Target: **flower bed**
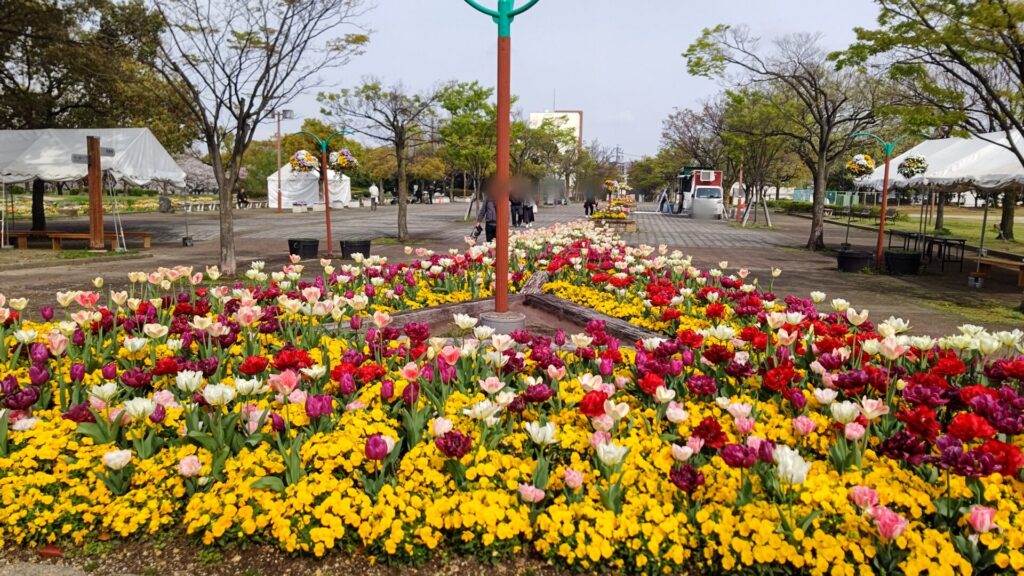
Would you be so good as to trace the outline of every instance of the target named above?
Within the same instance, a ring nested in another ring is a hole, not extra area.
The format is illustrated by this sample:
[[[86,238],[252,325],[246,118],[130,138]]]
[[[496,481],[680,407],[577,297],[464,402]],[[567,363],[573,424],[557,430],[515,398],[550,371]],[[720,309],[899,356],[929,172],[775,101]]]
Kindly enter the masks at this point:
[[[0,298],[0,395],[6,411],[0,421],[0,541],[8,546],[185,532],[204,545],[270,541],[289,551],[318,555],[358,547],[381,559],[412,563],[445,550],[489,557],[526,552],[585,571],[816,574],[1018,573],[1024,569],[1024,484],[1020,483],[1024,369],[1020,333],[991,334],[972,326],[943,339],[906,335],[907,323],[893,318],[876,325],[839,298],[819,312],[824,296],[776,298],[739,272],[699,271],[679,253],[623,246],[608,232],[581,225],[518,235],[513,250],[520,280],[540,269],[552,275],[547,291],[665,334],[664,338],[619,343],[596,321],[574,336],[495,335],[469,318],[455,317],[456,334],[434,339],[424,324],[393,328],[390,311],[429,305],[430,295],[488,291],[486,247],[446,256],[423,253],[418,264],[405,266],[370,260],[302,280],[301,263],[274,274],[255,266],[237,287],[218,287],[181,269],[136,276],[131,293],[60,293],[61,311],[43,310],[44,319],[18,317],[26,302]],[[342,331],[324,324],[328,317],[362,330]]]

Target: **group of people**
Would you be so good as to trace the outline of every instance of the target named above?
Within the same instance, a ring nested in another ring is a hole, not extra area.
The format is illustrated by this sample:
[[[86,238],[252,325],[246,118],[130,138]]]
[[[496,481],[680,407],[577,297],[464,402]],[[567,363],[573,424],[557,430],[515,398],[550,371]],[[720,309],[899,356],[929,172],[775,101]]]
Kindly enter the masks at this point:
[[[532,228],[538,208],[532,184],[527,179],[516,179],[512,181],[509,190],[510,226],[514,228]],[[497,205],[494,198],[493,180],[489,180],[485,185],[485,198],[477,217],[477,232],[484,232],[487,242],[493,241],[496,236],[497,228]]]

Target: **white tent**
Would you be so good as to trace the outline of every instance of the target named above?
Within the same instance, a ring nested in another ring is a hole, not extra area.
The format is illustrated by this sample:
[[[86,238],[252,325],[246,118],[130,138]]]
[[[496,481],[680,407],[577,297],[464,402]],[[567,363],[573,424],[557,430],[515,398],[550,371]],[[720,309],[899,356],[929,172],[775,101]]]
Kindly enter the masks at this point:
[[[38,179],[57,182],[73,181],[85,178],[88,172],[87,164],[72,162],[72,155],[86,155],[86,136],[99,136],[101,148],[113,148],[114,156],[101,156],[101,167],[119,181],[125,181],[134,185],[144,185],[154,182],[165,182],[177,187],[185,187],[185,173],[147,128],[115,128],[111,129],[56,129],[0,131],[0,182],[17,183]]]
[[[940,188],[946,191],[958,191],[972,189],[996,191],[1012,186],[1024,186],[1024,169],[1014,154],[996,142],[1007,142],[1005,134],[997,132],[977,137],[927,140],[891,160],[890,187],[899,188]],[[898,173],[897,168],[904,159],[913,154],[924,156],[928,164],[927,172],[908,179]],[[880,162],[873,174],[858,180],[858,184],[881,191],[883,185],[884,167]],[[1024,147],[1024,139],[1019,134],[1013,137],[1018,146]]]
[[[281,176],[281,184],[282,208],[290,208],[296,205],[312,206],[318,204],[323,204],[321,184],[318,171],[304,172],[294,172],[290,164],[285,164],[276,172],[267,177],[268,203],[269,208],[277,208],[278,202],[278,171]],[[331,207],[344,207],[352,200],[351,181],[348,176],[328,169],[328,187],[330,191]]]

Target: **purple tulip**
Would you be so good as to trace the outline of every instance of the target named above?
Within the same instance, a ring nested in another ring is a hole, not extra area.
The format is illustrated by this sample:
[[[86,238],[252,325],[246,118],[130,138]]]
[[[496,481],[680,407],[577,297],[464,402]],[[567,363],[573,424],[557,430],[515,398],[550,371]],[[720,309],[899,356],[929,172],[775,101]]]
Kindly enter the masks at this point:
[[[391,379],[386,379],[382,381],[380,395],[382,401],[389,401],[394,395],[394,383]]]
[[[166,410],[164,406],[160,404],[157,404],[153,412],[150,414],[149,419],[152,423],[158,424],[162,423],[166,417]]]
[[[85,335],[83,331],[79,327],[74,333],[72,337],[72,343],[76,346],[83,346],[85,342]]]
[[[409,382],[402,392],[403,400],[406,404],[411,406],[415,404],[419,397],[419,392],[420,392],[418,383],[414,382]]]
[[[442,453],[447,457],[453,459],[458,459],[468,453],[472,446],[472,438],[461,431],[456,430],[452,430],[435,439],[435,444]]]
[[[350,320],[349,324],[352,330],[357,330],[361,329],[362,325],[362,318],[359,316],[353,316]]]
[[[138,368],[133,368],[126,371],[121,374],[121,380],[126,386],[137,389],[144,388],[150,385],[152,381],[152,374],[144,371]]]
[[[311,395],[306,397],[305,408],[307,416],[311,419],[319,418],[331,414],[333,406],[333,397],[326,395],[315,396]]]
[[[39,400],[39,390],[34,387],[26,387],[5,397],[3,403],[8,408],[14,410],[27,410]]]
[[[728,444],[720,450],[719,454],[728,466],[735,468],[750,468],[758,461],[758,452],[754,449],[745,445],[739,444]]]
[[[33,386],[41,386],[49,381],[51,375],[48,369],[42,366],[34,365],[29,368],[29,380]]]
[[[285,421],[278,413],[272,413],[268,416],[270,421],[272,430],[276,432],[280,433],[285,431]]]
[[[690,464],[686,464],[673,468],[670,472],[669,478],[672,484],[684,492],[690,494],[705,483],[705,478],[703,473],[699,471]]]
[[[536,384],[527,387],[523,395],[524,401],[531,403],[540,403],[549,400],[554,394],[553,390],[545,384]]]
[[[19,389],[17,378],[12,374],[8,374],[0,383],[0,394],[5,396],[15,392]]]
[[[116,364],[111,363],[103,366],[101,373],[103,378],[107,380],[114,380],[117,376],[117,368]]]
[[[72,382],[79,383],[83,381],[86,374],[86,369],[84,365],[80,363],[76,363],[71,366],[69,371]]]
[[[609,358],[602,358],[599,364],[599,371],[602,376],[607,376],[611,375],[614,371],[614,362]]]
[[[367,438],[365,446],[365,455],[367,459],[377,461],[382,461],[389,455],[389,446],[381,434],[373,434]]]
[[[566,335],[562,329],[557,330],[553,340],[555,345],[560,346],[565,345],[566,341]]]
[[[394,290],[395,295],[400,296],[404,295],[405,288],[402,284],[399,284],[395,285]]]
[[[54,316],[54,311],[52,307],[48,306],[44,306],[41,310],[41,316],[44,321],[48,322],[52,320]]]
[[[62,416],[62,418],[78,423],[95,422],[95,417],[91,411],[88,403],[82,403],[70,407]]]
[[[41,365],[47,362],[50,357],[50,353],[46,345],[42,343],[32,343],[29,348],[29,355],[30,359],[33,364]]]
[[[356,384],[351,374],[346,372],[342,374],[339,383],[339,392],[345,395],[353,394],[356,390]]]

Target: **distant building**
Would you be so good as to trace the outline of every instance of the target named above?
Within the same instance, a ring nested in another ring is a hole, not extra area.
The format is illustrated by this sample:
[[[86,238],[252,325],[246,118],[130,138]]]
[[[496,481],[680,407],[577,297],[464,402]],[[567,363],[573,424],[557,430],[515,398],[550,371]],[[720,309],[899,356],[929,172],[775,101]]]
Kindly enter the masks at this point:
[[[579,147],[583,147],[583,112],[578,110],[560,110],[552,112],[550,111],[531,113],[529,117],[529,124],[531,128],[535,128],[541,125],[544,121],[549,120],[556,124],[562,128],[571,130],[576,138]]]

